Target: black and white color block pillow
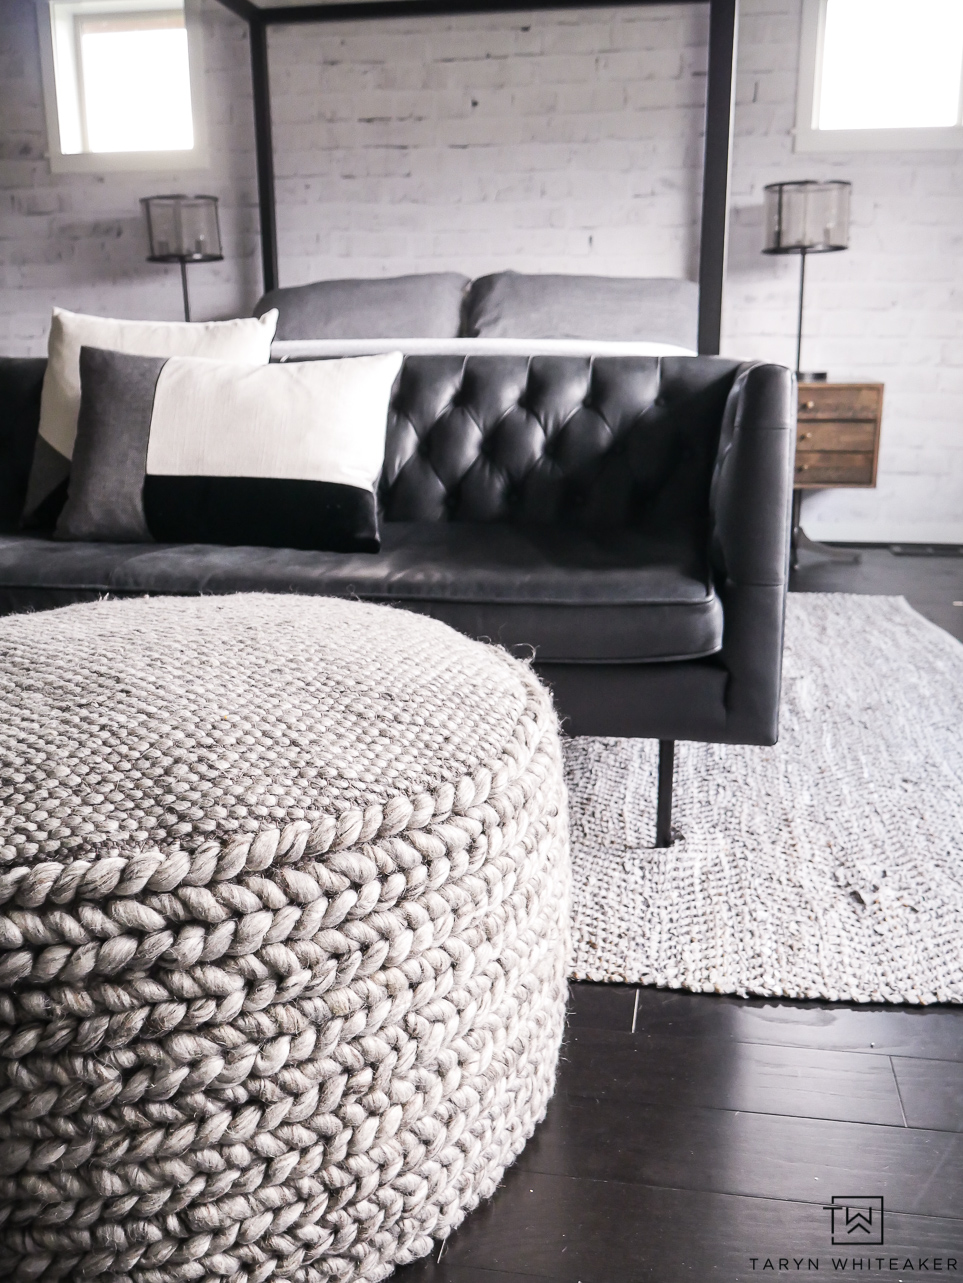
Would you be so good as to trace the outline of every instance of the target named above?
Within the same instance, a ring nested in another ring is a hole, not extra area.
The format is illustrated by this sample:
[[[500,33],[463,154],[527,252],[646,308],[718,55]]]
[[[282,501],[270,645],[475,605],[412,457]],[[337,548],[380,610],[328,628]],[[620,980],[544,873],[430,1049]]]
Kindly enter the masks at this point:
[[[81,403],[68,497],[54,533],[60,539],[218,543],[342,551],[377,551],[379,547],[375,486],[383,463],[389,399],[402,362],[401,353],[339,360],[253,366],[189,357],[154,358],[84,347],[80,353]]]

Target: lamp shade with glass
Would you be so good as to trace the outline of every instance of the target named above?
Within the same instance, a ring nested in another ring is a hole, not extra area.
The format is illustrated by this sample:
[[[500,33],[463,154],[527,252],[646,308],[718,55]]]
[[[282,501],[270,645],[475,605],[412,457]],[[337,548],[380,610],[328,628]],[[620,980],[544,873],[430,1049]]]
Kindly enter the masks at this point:
[[[188,264],[223,260],[218,215],[218,197],[205,195],[188,196],[175,194],[141,198],[146,218],[150,250],[148,262],[180,263],[185,320],[191,320],[186,268]]]
[[[843,251],[849,247],[850,198],[851,182],[839,180],[823,182],[803,180],[770,184],[764,188],[765,244],[763,252],[772,255],[795,254],[800,255],[800,273],[796,357],[796,373],[800,376],[806,257],[811,254]]]

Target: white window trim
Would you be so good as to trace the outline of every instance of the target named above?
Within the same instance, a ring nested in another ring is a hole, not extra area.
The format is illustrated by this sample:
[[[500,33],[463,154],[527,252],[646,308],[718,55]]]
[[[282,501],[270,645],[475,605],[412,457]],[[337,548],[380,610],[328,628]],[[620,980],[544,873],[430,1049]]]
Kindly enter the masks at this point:
[[[821,74],[821,53],[827,0],[803,0],[794,150],[801,153],[839,153],[863,151],[886,151],[945,150],[963,147],[963,126],[891,129],[823,130],[814,128],[814,114]]]
[[[64,153],[61,146],[60,119],[56,88],[50,0],[36,0],[50,171],[57,173],[152,172],[162,174],[209,168],[202,33],[198,0],[184,0],[185,24],[187,33],[194,137],[194,148],[172,151]],[[154,11],[159,7],[155,0],[87,0],[83,7],[92,13]]]

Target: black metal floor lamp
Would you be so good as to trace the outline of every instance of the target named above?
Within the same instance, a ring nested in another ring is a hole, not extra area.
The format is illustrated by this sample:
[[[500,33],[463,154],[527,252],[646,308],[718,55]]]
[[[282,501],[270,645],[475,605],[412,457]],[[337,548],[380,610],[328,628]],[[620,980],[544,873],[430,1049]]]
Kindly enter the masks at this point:
[[[770,184],[764,188],[765,208],[765,244],[763,252],[772,255],[798,254],[800,258],[800,274],[795,371],[799,379],[813,379],[813,375],[801,373],[801,347],[802,341],[806,259],[808,255],[846,250],[849,244],[851,182],[839,180],[824,182],[804,180]],[[815,377],[826,378],[824,374]]]
[[[176,194],[142,198],[147,224],[150,249],[148,262],[179,263],[180,267],[185,321],[191,320],[187,275],[187,264],[223,260],[216,197],[203,195],[191,196]]]
[[[795,369],[799,382],[825,381],[825,372],[802,372],[801,367],[806,261],[808,255],[846,250],[849,244],[851,182],[840,180],[822,182],[802,180],[770,184],[764,188],[765,210],[765,240],[764,253],[773,255],[796,254],[800,256],[800,269]],[[801,527],[802,490],[794,487],[792,511],[792,565],[796,566],[800,547],[835,560],[858,561],[859,555],[828,547],[809,538]]]

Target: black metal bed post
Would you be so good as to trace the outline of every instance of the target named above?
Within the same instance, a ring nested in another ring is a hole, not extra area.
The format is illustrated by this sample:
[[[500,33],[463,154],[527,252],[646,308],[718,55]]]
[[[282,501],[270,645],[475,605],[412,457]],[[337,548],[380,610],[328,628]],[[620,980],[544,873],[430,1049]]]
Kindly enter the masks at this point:
[[[358,21],[398,16],[455,14],[461,12],[511,12],[529,9],[561,9],[602,5],[646,5],[657,0],[421,0],[354,0],[350,3],[322,3],[260,9],[249,0],[220,0],[221,4],[248,22],[250,36],[259,206],[260,210],[264,290],[275,288],[279,284],[276,206],[270,102],[267,33],[268,25],[346,20]],[[710,16],[704,170],[700,240],[698,349],[703,354],[718,354],[720,344],[723,289],[725,275],[738,19],[738,0],[709,0]],[[677,3],[691,3],[697,0],[673,0]]]
[[[256,170],[259,208],[263,287],[265,292],[278,286],[278,254],[274,168],[267,39],[267,25],[277,11],[260,9],[252,0],[219,0],[220,4],[248,24],[254,113]]]
[[[710,0],[710,22],[699,273],[699,303],[698,350],[700,354],[717,355],[720,349],[723,296],[728,241],[729,201],[738,29],[739,0]]]
[[[267,24],[263,15],[259,14],[249,21],[250,46],[254,112],[256,163],[260,226],[263,286],[264,292],[275,289],[279,285],[276,203],[267,34]]]

